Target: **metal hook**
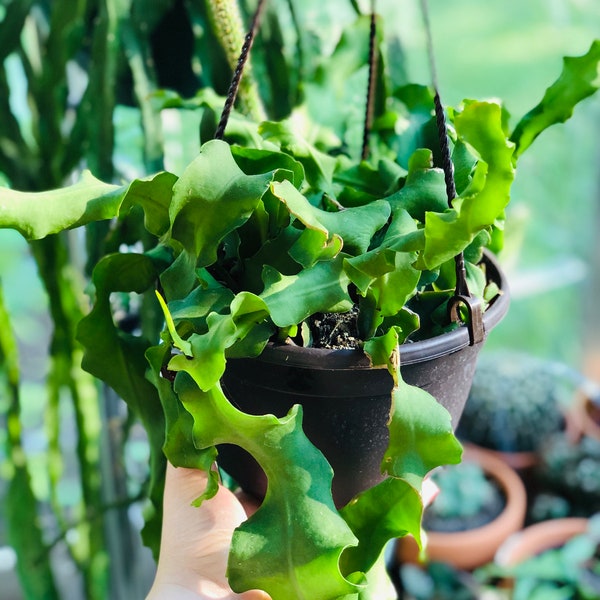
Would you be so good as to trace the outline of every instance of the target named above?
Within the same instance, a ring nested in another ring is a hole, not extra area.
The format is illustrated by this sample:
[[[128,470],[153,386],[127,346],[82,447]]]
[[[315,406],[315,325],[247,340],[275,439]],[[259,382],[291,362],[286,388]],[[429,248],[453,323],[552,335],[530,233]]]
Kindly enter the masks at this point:
[[[449,300],[448,308],[450,320],[456,323],[463,323],[468,327],[470,343],[471,346],[482,342],[485,338],[485,328],[483,320],[483,311],[481,301],[477,298],[472,296],[457,294]],[[468,316],[466,321],[461,317],[460,305],[465,306]]]

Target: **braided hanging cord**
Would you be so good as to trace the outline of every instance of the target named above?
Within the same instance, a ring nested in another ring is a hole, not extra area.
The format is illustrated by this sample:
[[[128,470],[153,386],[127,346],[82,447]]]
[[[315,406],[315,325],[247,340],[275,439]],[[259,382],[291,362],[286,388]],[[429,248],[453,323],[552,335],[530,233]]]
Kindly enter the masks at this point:
[[[435,61],[430,20],[427,0],[421,0],[421,6],[427,42],[427,47],[432,83],[434,90],[434,104],[442,161],[442,168],[444,172],[446,191],[449,207],[453,206],[453,202],[457,195],[454,178],[454,170],[448,140],[446,118],[440,96]],[[454,297],[450,303],[450,313],[453,321],[461,320],[459,309],[460,304],[466,306],[470,318],[468,324],[471,344],[482,341],[484,334],[481,303],[471,295],[468,287],[466,270],[463,252],[455,255],[456,287]]]
[[[249,56],[259,25],[262,13],[266,0],[259,0],[257,7],[253,16],[250,29],[246,35],[237,64],[235,68],[219,123],[213,138],[222,140],[224,137],[225,129],[232,109],[236,99],[244,68]]]
[[[361,156],[362,160],[366,160],[369,155],[369,141],[373,120],[377,63],[378,58],[376,42],[376,23],[375,0],[371,0],[370,28],[369,39],[369,65],[368,84],[364,124],[362,150]]]
[[[454,170],[450,152],[447,134],[447,126],[446,119],[442,103],[440,98],[438,80],[434,54],[432,34],[427,0],[421,0],[421,6],[425,28],[429,65],[434,93],[434,104],[438,134],[442,159],[442,167],[444,172],[447,196],[449,206],[452,207],[452,203],[456,196],[456,190],[454,180]]]

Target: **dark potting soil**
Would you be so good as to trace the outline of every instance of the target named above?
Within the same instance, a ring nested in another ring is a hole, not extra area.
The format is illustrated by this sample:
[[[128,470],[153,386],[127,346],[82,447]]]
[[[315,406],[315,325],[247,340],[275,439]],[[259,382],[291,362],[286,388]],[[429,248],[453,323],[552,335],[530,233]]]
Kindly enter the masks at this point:
[[[354,309],[349,312],[343,313],[318,313],[308,318],[306,322],[310,331],[312,341],[311,346],[316,348],[339,349],[350,349],[359,347],[359,340],[357,324],[358,309]]]
[[[490,479],[490,483],[496,488],[494,493],[489,501],[475,514],[458,516],[439,515],[430,507],[424,511],[423,518],[423,526],[425,530],[450,533],[471,530],[488,524],[500,515],[506,504],[506,498],[501,488],[497,485],[495,481]]]

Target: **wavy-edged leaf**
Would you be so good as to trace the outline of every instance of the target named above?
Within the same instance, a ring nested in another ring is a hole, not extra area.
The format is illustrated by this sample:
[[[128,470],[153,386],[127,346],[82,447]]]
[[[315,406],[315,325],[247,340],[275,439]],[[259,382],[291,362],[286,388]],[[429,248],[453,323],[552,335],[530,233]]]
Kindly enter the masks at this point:
[[[193,320],[203,320],[212,312],[221,313],[230,306],[235,294],[228,288],[215,281],[207,273],[203,273],[202,276],[203,283],[194,288],[186,297],[179,300],[174,300],[169,302],[169,309],[174,320],[190,319]]]
[[[345,255],[340,254],[334,260],[318,262],[308,269],[302,270],[298,275],[286,276],[266,265],[263,271],[264,290],[260,296],[265,302],[274,323],[279,327],[286,327],[298,324],[310,315],[316,312],[348,312],[352,307],[353,303],[348,293],[348,287],[350,280],[344,270],[343,265]]]
[[[322,152],[297,133],[290,120],[280,122],[266,121],[260,124],[259,131],[265,140],[279,145],[282,151],[289,154],[302,164],[308,184],[313,188],[333,195],[333,188],[332,179],[336,164],[336,159]]]
[[[256,148],[251,148],[240,146],[231,146],[233,157],[244,173],[251,175],[262,174],[280,169],[289,170],[292,174],[292,178],[293,184],[299,188],[304,180],[304,168],[301,163],[288,154],[271,150]]]
[[[373,250],[363,255],[346,259],[345,268],[349,277],[363,297],[360,301],[359,323],[361,335],[364,340],[372,337],[385,318],[392,317],[400,312],[409,298],[414,295],[414,291],[420,277],[420,271],[414,268],[413,264],[416,258],[416,253],[395,252],[386,248]]]
[[[80,321],[77,332],[77,339],[86,347],[82,365],[86,370],[107,383],[127,402],[138,412],[147,399],[148,393],[151,397],[153,389],[146,380],[144,375],[147,365],[144,356],[145,349],[150,345],[146,340],[123,332],[116,327],[113,321],[109,294],[113,292],[130,292],[141,293],[153,288],[158,276],[158,271],[152,259],[144,254],[110,254],[100,261],[94,270],[92,279],[95,291],[94,305],[90,313]]]
[[[349,547],[344,553],[342,560],[344,572],[350,573],[358,571],[367,572],[372,568],[389,540],[411,534],[420,544],[421,523],[423,504],[419,491],[405,480],[389,477],[359,495],[341,510],[342,515],[360,542],[357,546]]]
[[[162,172],[147,180],[134,180],[130,185],[124,198],[120,212],[128,211],[132,206],[137,205],[141,206],[144,212],[144,225],[149,232],[158,237],[166,233],[169,228],[169,207],[173,193],[173,187],[178,178],[170,172]]]
[[[593,94],[600,88],[600,40],[595,40],[586,54],[578,57],[564,57],[562,71],[559,77],[546,91],[540,103],[525,115],[517,125],[510,138],[516,145],[515,160],[530,146],[540,133],[553,124],[565,122],[571,117],[574,108],[580,101]]]
[[[507,140],[503,124],[503,111],[499,104],[491,102],[469,102],[464,110],[455,117],[455,126],[457,135],[474,149],[481,159],[473,176],[472,184],[463,193],[460,208],[461,216],[468,224],[469,229],[476,232],[493,224],[509,202],[510,190],[515,174],[513,159],[515,147],[513,143]],[[483,161],[485,166],[481,167]]]
[[[185,298],[196,286],[198,282],[198,278],[195,271],[196,257],[191,253],[183,249],[172,263],[163,271],[160,274],[160,282],[163,294],[168,301]]]
[[[407,307],[403,307],[403,309],[396,314],[392,316],[384,318],[380,326],[379,332],[383,332],[388,331],[393,328],[398,333],[398,343],[401,344],[405,343],[406,339],[420,328],[420,316]]]
[[[202,334],[194,333],[186,340],[181,340],[176,332],[172,331],[174,327],[168,327],[174,344],[183,354],[175,355],[170,361],[168,367],[174,371],[188,371],[193,374],[196,383],[202,391],[207,391],[219,382],[225,370],[227,349],[246,337],[253,329],[263,324],[268,314],[267,306],[262,299],[248,292],[241,292],[231,301],[230,314],[219,314],[212,311],[205,320],[209,330]],[[169,313],[167,307],[163,305],[168,325],[172,318]]]
[[[390,476],[405,480],[416,489],[420,491],[422,479],[433,469],[443,464],[451,464],[461,462],[462,447],[454,435],[450,415],[446,409],[430,394],[422,389],[405,383],[401,376],[401,368],[397,346],[398,336],[394,329],[390,329],[386,334],[368,341],[365,345],[365,350],[374,365],[386,365],[394,380],[395,384],[392,394],[391,419],[389,424],[390,441],[382,463],[382,471]],[[444,463],[440,462],[441,458],[446,459]]]
[[[356,539],[335,508],[331,494],[332,469],[323,456],[307,439],[301,428],[302,412],[299,406],[293,407],[289,414],[280,419],[272,415],[253,416],[243,413],[230,404],[218,385],[203,393],[195,383],[200,365],[186,364],[187,372],[178,374],[175,381],[175,390],[184,406],[194,418],[194,438],[197,446],[202,448],[221,443],[235,443],[250,452],[263,468],[268,478],[267,494],[259,510],[234,533],[228,568],[228,578],[233,590],[239,592],[257,588],[267,591],[274,600],[327,600],[356,592],[357,588],[341,574],[339,563],[341,554],[346,547],[356,543]]]
[[[407,384],[399,378],[398,385],[392,395],[392,413],[390,425],[390,441],[382,465],[383,471],[391,476],[403,479],[417,489],[421,489],[422,479],[433,469],[443,464],[453,464],[461,461],[462,447],[453,433],[450,414],[425,390]]]
[[[414,293],[415,287],[420,277],[420,271],[412,267],[417,253],[395,252],[387,248],[383,248],[370,251],[362,255],[345,259],[345,265],[350,278],[362,295],[371,294],[382,317],[390,316],[397,313]]]
[[[425,224],[425,247],[418,264],[418,268],[434,269],[465,249],[480,231],[493,225],[498,217],[502,215],[505,208],[509,201],[510,188],[514,177],[513,157],[514,145],[506,139],[502,123],[502,110],[498,104],[489,102],[473,102],[467,104],[464,110],[455,117],[455,125],[458,136],[471,146],[478,154],[480,158],[470,184],[460,198],[455,199],[453,208],[443,213],[427,212]]]
[[[149,347],[145,354],[151,368],[149,378],[156,388],[158,392],[164,413],[165,425],[165,440],[162,448],[165,455],[174,466],[178,467],[202,469],[208,473],[207,486],[198,499],[199,503],[214,496],[218,490],[218,473],[211,468],[217,456],[216,447],[201,449],[196,448],[193,443],[193,430],[194,422],[192,416],[185,408],[173,390],[172,382],[162,375],[164,365],[168,362],[171,346],[166,344]]]
[[[449,413],[427,392],[405,383],[402,379],[400,371],[397,332],[391,328],[387,333],[366,343],[365,350],[374,365],[386,365],[393,377],[395,384],[392,393],[391,419],[389,424],[390,441],[382,463],[382,471],[389,476],[380,483],[358,495],[342,510],[342,514],[359,540],[359,545],[348,548],[343,555],[344,572],[368,571],[376,562],[386,544],[391,539],[411,533],[420,544],[420,529],[423,506],[420,494],[423,480],[429,471],[443,463],[460,461],[461,447],[454,436]]]
[[[416,254],[411,253],[394,253],[394,266],[392,270],[375,278],[369,287],[368,293],[373,299],[381,319],[392,316],[398,313],[415,293],[415,289],[420,277],[420,272],[413,265]]]
[[[340,236],[335,234],[328,238],[322,230],[306,228],[300,235],[294,244],[290,247],[289,252],[290,257],[303,267],[308,268],[316,262],[320,260],[332,259],[339,254],[343,246],[343,241]]]
[[[398,346],[398,334],[395,329],[391,328],[384,334],[367,340],[364,345],[364,351],[368,356],[373,366],[385,366],[392,377],[394,382],[394,388],[397,387],[399,380],[399,372],[397,368],[399,359]]]
[[[98,220],[109,219],[116,216],[127,188],[123,186],[110,185],[99,180],[86,171],[79,182],[69,187],[43,192],[22,192],[0,187],[0,226],[4,228],[12,228],[17,230],[28,240],[40,239],[50,234]]]
[[[323,231],[328,239],[332,234],[336,234],[342,238],[344,252],[351,254],[359,254],[366,251],[374,234],[385,225],[390,215],[391,210],[389,204],[383,200],[379,200],[372,202],[368,205],[350,208],[336,212],[328,212],[315,207],[288,181],[273,183],[271,187],[274,194],[286,204],[290,213],[308,228]]]
[[[411,216],[419,221],[424,223],[426,211],[441,212],[446,210],[448,206],[443,170],[432,167],[432,152],[427,149],[419,149],[413,153],[409,160],[409,169],[404,186],[398,191],[385,199],[391,204],[393,212],[400,208],[405,209]]]
[[[282,229],[274,238],[267,240],[253,256],[244,261],[244,268],[241,279],[244,289],[257,292],[262,291],[263,287],[262,274],[265,265],[272,267],[283,274],[290,275],[298,273],[301,264],[290,256],[290,250],[302,235],[303,231],[290,227]]]
[[[150,178],[135,180],[127,186],[120,186],[104,183],[85,170],[79,182],[71,186],[43,192],[22,192],[0,187],[0,227],[17,229],[27,240],[41,239],[48,235],[94,222],[113,218],[119,216],[120,212],[129,210],[134,204],[139,204],[144,209],[147,229],[158,236],[165,232],[168,226],[167,207],[171,197],[171,189],[177,177],[167,172],[162,172]]]
[[[344,207],[363,205],[393,193],[400,187],[408,172],[396,162],[389,159],[380,159],[376,166],[364,161],[356,164],[349,161],[349,166],[345,166],[342,161],[342,157],[339,157],[340,166],[334,176],[334,183],[343,187],[336,197]]]
[[[392,91],[392,95],[388,100],[388,110],[381,120],[381,125],[377,120],[373,126],[382,130],[382,137],[385,142],[381,151],[385,152],[389,148],[393,149],[397,161],[403,165],[408,164],[411,156],[416,150],[424,148],[437,148],[439,144],[437,130],[435,126],[433,90],[431,86],[406,82],[403,76],[404,81]]]
[[[413,218],[406,209],[398,205],[392,205],[392,217],[380,246],[384,248],[388,248],[398,252],[411,252],[423,250],[425,241],[423,229],[418,229],[417,224]]]
[[[259,203],[274,177],[274,172],[251,176],[245,175],[235,162],[228,144],[220,140],[211,140],[202,146],[199,156],[189,165],[173,188],[173,198],[170,209],[171,229],[170,236],[180,242],[188,252],[198,257],[199,266],[205,266],[213,263],[216,259],[218,246],[225,236],[246,222]]]
[[[377,279],[393,271],[395,267],[396,252],[387,248],[377,248],[364,254],[357,256],[350,257],[345,260],[345,268],[351,281],[357,288],[360,294],[364,296],[367,294],[370,285]]]

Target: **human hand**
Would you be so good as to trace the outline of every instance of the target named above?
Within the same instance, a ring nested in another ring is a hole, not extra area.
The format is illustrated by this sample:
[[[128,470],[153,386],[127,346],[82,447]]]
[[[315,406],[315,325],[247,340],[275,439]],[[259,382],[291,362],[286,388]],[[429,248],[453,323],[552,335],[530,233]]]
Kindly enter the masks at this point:
[[[160,553],[155,580],[146,600],[226,600],[234,599],[255,600],[268,600],[269,596],[264,592],[255,590],[239,594],[234,593],[229,586],[226,576],[227,559],[234,529],[248,517],[240,500],[230,491],[221,485],[215,498],[204,501],[200,507],[193,507],[192,503],[206,486],[207,474],[199,470],[174,467],[168,463],[163,504],[164,508]]]
[[[225,576],[230,545],[233,532],[258,506],[245,496],[245,507],[237,496],[221,485],[215,498],[204,501],[200,507],[193,507],[192,503],[206,487],[207,474],[199,470],[174,467],[168,463],[165,483],[163,520],[160,555],[155,580],[146,600],[232,600],[236,598],[246,600],[269,600],[269,596],[264,592],[255,589],[238,595],[232,591]],[[427,478],[424,483],[422,494],[424,504],[428,505],[438,492],[437,488],[431,479]]]

